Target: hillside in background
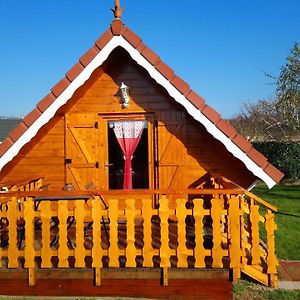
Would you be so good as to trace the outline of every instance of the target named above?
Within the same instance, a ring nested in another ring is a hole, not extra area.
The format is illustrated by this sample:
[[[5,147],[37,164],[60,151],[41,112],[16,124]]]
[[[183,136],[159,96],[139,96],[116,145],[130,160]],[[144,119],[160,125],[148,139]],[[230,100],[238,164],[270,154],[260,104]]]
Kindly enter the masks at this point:
[[[16,117],[0,117],[0,142],[1,142],[7,137],[11,130],[12,130],[21,122],[22,118]]]

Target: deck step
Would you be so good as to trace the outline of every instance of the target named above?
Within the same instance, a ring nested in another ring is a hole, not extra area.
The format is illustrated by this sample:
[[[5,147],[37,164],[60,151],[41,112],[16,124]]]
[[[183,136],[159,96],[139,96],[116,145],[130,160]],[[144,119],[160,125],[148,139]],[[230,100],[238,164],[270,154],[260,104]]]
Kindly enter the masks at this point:
[[[267,286],[269,285],[269,279],[267,274],[263,273],[262,267],[261,267],[257,265],[244,265],[241,271],[248,276],[263,284]]]

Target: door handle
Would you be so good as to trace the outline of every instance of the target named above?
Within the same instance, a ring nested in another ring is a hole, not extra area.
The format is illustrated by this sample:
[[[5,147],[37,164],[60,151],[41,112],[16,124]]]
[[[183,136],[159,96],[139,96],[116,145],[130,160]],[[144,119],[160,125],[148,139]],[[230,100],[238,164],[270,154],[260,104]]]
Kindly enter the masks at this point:
[[[105,165],[104,163],[105,167],[110,167],[114,165],[113,163],[105,163]]]

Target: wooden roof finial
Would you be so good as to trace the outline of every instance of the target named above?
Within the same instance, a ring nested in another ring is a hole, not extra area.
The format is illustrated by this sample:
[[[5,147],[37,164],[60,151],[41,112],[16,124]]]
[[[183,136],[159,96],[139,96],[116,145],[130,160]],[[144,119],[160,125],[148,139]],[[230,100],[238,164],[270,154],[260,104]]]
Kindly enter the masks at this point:
[[[121,8],[120,4],[120,0],[115,0],[115,5],[114,9],[110,9],[113,11],[114,15],[114,17],[120,19],[122,15],[122,13],[124,10],[124,8]]]

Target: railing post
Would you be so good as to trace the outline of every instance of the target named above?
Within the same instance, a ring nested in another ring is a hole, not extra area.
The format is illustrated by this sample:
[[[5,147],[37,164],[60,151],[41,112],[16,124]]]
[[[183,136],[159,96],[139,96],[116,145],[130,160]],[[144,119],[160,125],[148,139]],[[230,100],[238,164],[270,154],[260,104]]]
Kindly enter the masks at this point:
[[[146,267],[151,267],[153,266],[153,262],[152,260],[153,256],[152,235],[152,228],[151,219],[153,215],[154,211],[152,210],[152,206],[151,202],[147,199],[143,199],[142,201],[143,205],[142,210],[142,214],[144,222],[143,224],[144,236],[143,259],[143,266]]]
[[[41,266],[43,268],[50,268],[52,267],[51,258],[51,249],[50,244],[51,240],[50,235],[50,230],[51,210],[50,201],[42,201],[39,206],[40,208],[40,212],[42,224],[42,238],[41,259],[42,259]]]
[[[34,230],[34,202],[32,198],[27,198],[25,202],[24,203],[24,208],[25,230],[25,249],[24,253],[25,261],[24,267],[29,269],[29,286],[34,286],[36,282],[35,271],[35,256],[34,241],[35,237]]]
[[[113,199],[109,199],[109,209],[110,231],[110,236],[108,254],[109,252],[109,266],[112,267],[119,267],[119,252],[120,254],[118,243],[118,214],[119,216],[118,200]]]
[[[267,213],[265,216],[265,224],[267,235],[267,263],[268,267],[267,268],[267,272],[269,276],[269,285],[273,287],[277,287],[278,283],[277,272],[277,259],[275,253],[275,238],[274,233],[277,228],[277,226],[274,219],[274,215],[269,209]]]
[[[169,214],[169,202],[165,195],[160,199],[159,215],[161,222],[161,246],[160,250],[161,266],[163,273],[163,285],[167,287],[168,283],[167,271],[170,266],[170,258],[169,237],[169,226],[168,222]]]
[[[177,207],[176,208],[177,223],[178,233],[178,242],[177,255],[178,261],[177,266],[180,268],[184,268],[188,267],[187,256],[188,256],[187,252],[186,241],[186,226],[185,221],[187,214],[187,210],[185,206],[185,199],[177,199],[176,202]]]
[[[137,253],[135,246],[135,199],[126,199],[126,208],[125,213],[127,224],[127,237],[126,258],[126,267],[136,267],[136,260],[135,260]]]
[[[250,212],[251,232],[251,249],[252,261],[252,265],[259,265],[260,263],[260,247],[259,228],[259,221],[260,217],[259,212],[259,206],[257,205],[251,204],[250,208]]]
[[[233,281],[236,282],[240,278],[241,274],[241,242],[240,213],[240,197],[232,197],[229,201],[229,221],[230,243],[229,248],[230,266],[233,272]]]
[[[93,231],[93,238],[92,259],[92,265],[95,270],[95,285],[100,287],[101,283],[101,275],[102,259],[103,253],[101,245],[101,219],[102,215],[101,202],[99,195],[92,200],[92,209]]]
[[[205,268],[205,250],[203,244],[204,240],[203,235],[203,222],[204,212],[203,203],[203,199],[194,199],[194,203],[193,214],[195,221],[195,241],[196,245],[194,251],[195,263],[195,267],[198,268]]]
[[[9,224],[8,229],[9,238],[8,253],[8,268],[17,268],[18,266],[18,256],[17,233],[17,219],[18,205],[17,198],[13,197],[8,203],[8,207],[7,216]]]
[[[58,208],[59,228],[59,238],[58,259],[59,259],[58,266],[60,268],[67,268],[69,265],[68,259],[69,255],[69,250],[67,244],[67,228],[68,208],[68,202],[64,200],[59,200],[58,203]]]
[[[77,268],[81,268],[85,267],[85,257],[84,236],[84,223],[85,211],[84,204],[85,204],[84,200],[76,200],[75,205],[75,216],[76,226],[76,238],[75,257],[75,267]]]
[[[212,252],[213,262],[212,264],[213,268],[221,268],[223,267],[222,258],[223,257],[222,252],[221,244],[222,240],[221,233],[221,208],[220,199],[217,197],[211,200],[212,205],[211,210],[211,216],[213,220],[213,225],[212,223],[213,231],[213,245]]]

